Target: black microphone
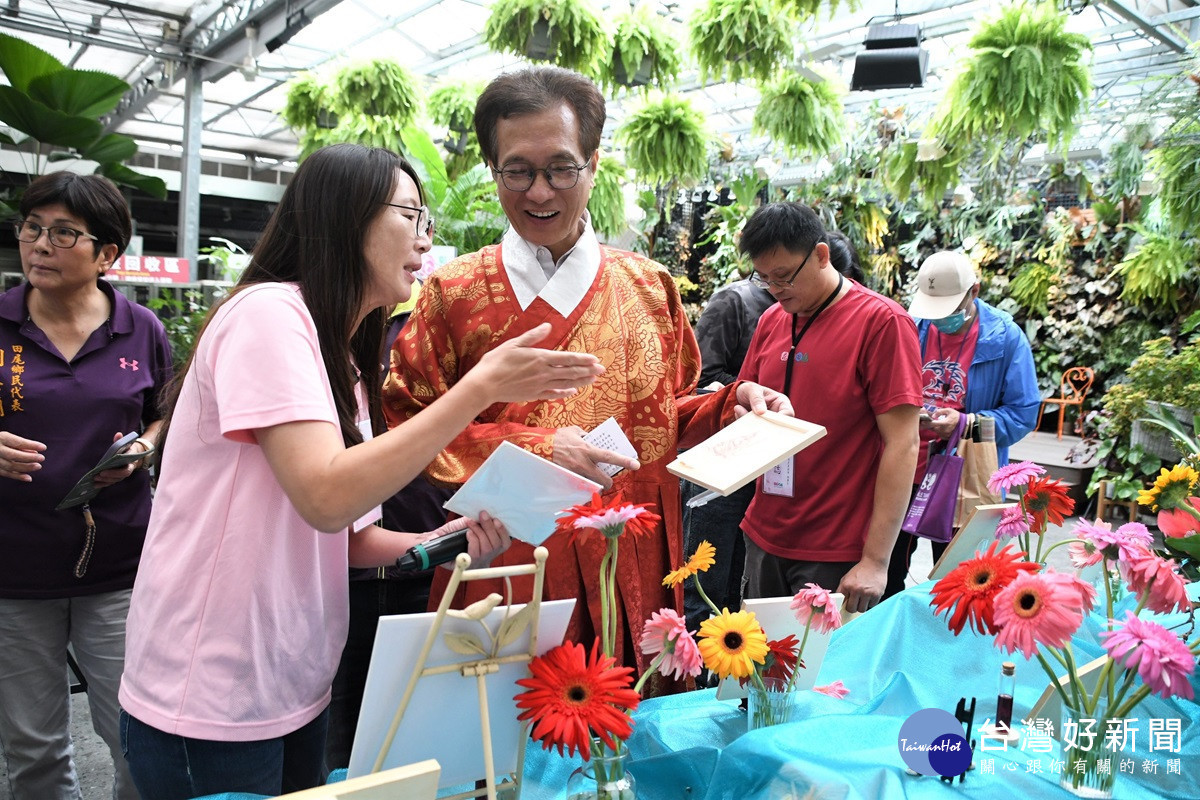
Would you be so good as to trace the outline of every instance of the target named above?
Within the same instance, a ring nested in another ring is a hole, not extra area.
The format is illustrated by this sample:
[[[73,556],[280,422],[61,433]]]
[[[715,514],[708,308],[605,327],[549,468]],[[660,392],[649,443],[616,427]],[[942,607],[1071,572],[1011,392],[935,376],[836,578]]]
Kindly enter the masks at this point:
[[[468,551],[467,528],[439,536],[421,543],[411,548],[397,560],[396,565],[401,572],[419,572],[454,560],[457,555]]]

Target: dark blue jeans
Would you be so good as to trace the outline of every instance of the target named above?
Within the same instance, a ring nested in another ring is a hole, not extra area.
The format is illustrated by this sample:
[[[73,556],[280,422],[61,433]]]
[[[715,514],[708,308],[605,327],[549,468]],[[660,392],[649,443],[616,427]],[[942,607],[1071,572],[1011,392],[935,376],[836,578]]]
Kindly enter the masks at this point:
[[[702,588],[718,609],[725,608],[735,611],[739,610],[742,597],[742,580],[745,558],[745,547],[740,524],[754,495],[756,484],[752,483],[725,497],[716,497],[700,507],[688,508],[685,501],[705,491],[702,487],[685,480],[681,484],[681,498],[683,502],[684,559],[692,555],[702,540],[708,540],[716,549],[715,564],[707,571],[698,573]],[[688,579],[684,585],[685,616],[690,630],[697,631],[701,623],[711,615],[711,610],[697,592],[694,579]]]
[[[327,777],[324,756],[328,709],[304,727],[284,736],[266,740],[235,742],[202,740],[165,733],[134,718],[122,710],[120,720],[121,745],[136,787],[144,800],[187,800],[206,795],[233,791],[273,796],[323,785]]]

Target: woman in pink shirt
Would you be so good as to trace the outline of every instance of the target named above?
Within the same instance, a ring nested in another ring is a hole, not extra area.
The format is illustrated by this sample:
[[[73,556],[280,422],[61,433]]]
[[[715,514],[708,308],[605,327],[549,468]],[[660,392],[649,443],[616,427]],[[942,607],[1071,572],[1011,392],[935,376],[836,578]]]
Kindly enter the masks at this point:
[[[229,790],[277,795],[323,783],[326,709],[348,622],[347,567],[389,565],[416,542],[466,525],[472,559],[485,562],[508,546],[507,532],[493,519],[459,520],[431,534],[396,533],[378,528],[379,504],[416,476],[474,417],[493,403],[568,397],[602,371],[594,356],[534,348],[548,332],[545,325],[492,351],[436,404],[391,431],[384,432],[379,374],[386,310],[407,299],[433,229],[415,170],[391,151],[344,143],[315,152],[299,167],[233,292],[209,315],[188,364],[169,390],[160,479],[129,613],[125,670],[120,691],[122,744],[142,800],[180,800]]]

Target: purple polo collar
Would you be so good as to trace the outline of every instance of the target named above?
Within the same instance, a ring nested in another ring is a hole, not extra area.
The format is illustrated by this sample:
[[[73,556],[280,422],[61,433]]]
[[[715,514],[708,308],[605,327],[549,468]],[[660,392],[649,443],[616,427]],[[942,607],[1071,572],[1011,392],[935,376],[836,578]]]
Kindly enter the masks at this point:
[[[106,280],[98,280],[98,287],[108,296],[112,310],[108,321],[113,335],[133,333],[133,317],[132,304]],[[28,318],[26,299],[30,286],[27,282],[0,295],[0,317],[20,325]]]

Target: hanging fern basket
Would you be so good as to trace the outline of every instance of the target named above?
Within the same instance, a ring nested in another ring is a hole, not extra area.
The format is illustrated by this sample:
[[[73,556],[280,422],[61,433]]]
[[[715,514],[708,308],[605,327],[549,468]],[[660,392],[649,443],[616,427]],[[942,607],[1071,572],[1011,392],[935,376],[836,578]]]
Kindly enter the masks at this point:
[[[611,49],[610,34],[601,17],[586,0],[498,0],[492,6],[484,31],[484,38],[490,48],[498,52],[507,52],[537,61],[549,62],[593,76],[600,61],[608,56]]]
[[[838,146],[842,142],[844,113],[840,94],[830,80],[812,80],[790,69],[762,88],[760,103],[754,114],[753,123],[755,130],[766,134],[783,146],[794,156],[808,153],[823,155]]]
[[[626,148],[626,162],[638,177],[648,182],[667,184],[677,181],[691,185],[707,176],[708,168],[707,150],[710,139],[703,114],[692,106],[691,102],[676,95],[667,95],[660,98],[647,100],[643,105],[632,113],[617,131],[616,137]]]

